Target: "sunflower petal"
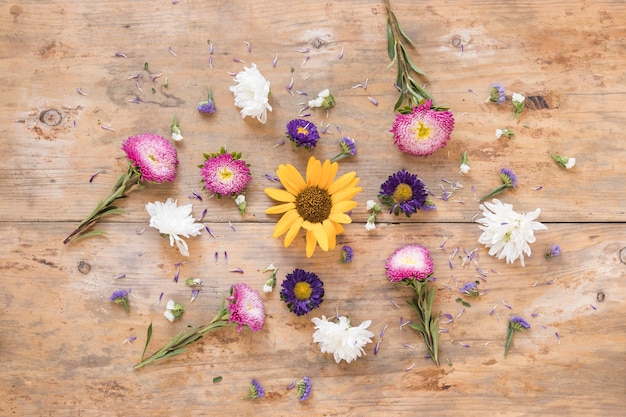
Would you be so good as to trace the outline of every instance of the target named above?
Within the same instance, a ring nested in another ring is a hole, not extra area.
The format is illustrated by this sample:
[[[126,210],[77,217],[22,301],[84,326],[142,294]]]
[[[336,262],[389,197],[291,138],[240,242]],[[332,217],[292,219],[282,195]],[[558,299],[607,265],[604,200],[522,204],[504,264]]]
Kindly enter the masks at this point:
[[[314,157],[310,157],[307,165],[306,174],[306,184],[309,186],[318,186],[321,174],[321,162]]]
[[[274,238],[278,237],[285,233],[291,226],[300,216],[296,209],[286,212],[280,219],[275,226],[273,234]]]
[[[306,184],[300,173],[298,171],[294,166],[290,164],[280,165],[276,172],[278,177],[280,181],[285,187],[288,192],[294,195],[298,195],[306,186]]]
[[[346,214],[342,213],[331,213],[328,219],[336,223],[348,224],[352,222],[352,220],[350,216]]]
[[[281,204],[270,207],[266,209],[265,214],[281,214],[295,208],[295,204],[293,203],[283,203],[285,204]]]
[[[353,188],[348,188],[341,191],[332,195],[331,196],[332,203],[333,205],[343,201],[347,201],[354,197],[357,194],[362,191],[362,187],[355,187]]]
[[[328,193],[332,195],[337,192],[346,188],[355,177],[357,173],[353,171],[345,174],[340,177],[335,181],[331,185],[328,189]]]
[[[308,230],[306,234],[306,254],[307,258],[308,258],[312,257],[316,248],[317,243],[316,239],[312,230]]]
[[[343,233],[345,229],[344,228],[341,224],[337,223],[334,223],[334,226],[336,230],[336,234],[338,235]]]
[[[323,221],[323,224],[324,230],[328,240],[328,248],[333,250],[336,245],[336,230],[333,224],[329,219]]]
[[[292,224],[287,233],[285,236],[284,243],[284,247],[289,247],[298,233],[304,220],[302,217],[298,217]]]
[[[312,230],[318,243],[320,247],[323,251],[328,251],[329,247],[328,244],[328,237],[326,234],[326,232],[322,223],[315,223],[313,224],[313,228]]]
[[[265,193],[271,198],[278,201],[283,202],[290,202],[292,203],[296,201],[296,196],[291,193],[282,189],[274,188],[265,188]]]
[[[343,213],[348,212],[356,207],[358,203],[355,201],[349,200],[351,201],[341,201],[332,205],[331,212],[332,213]]]
[[[301,227],[307,231],[312,230],[313,226],[313,225],[310,221],[304,220]]]
[[[327,189],[331,186],[336,175],[338,170],[338,162],[331,163],[330,160],[326,160],[322,166],[322,170],[321,177],[319,183],[319,188],[323,189]]]

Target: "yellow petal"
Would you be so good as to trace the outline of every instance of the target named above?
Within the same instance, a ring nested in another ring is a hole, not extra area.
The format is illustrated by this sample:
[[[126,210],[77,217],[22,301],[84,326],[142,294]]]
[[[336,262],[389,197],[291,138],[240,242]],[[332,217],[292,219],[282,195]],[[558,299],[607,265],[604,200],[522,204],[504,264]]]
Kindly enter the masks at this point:
[[[333,205],[343,201],[347,201],[354,197],[357,194],[362,191],[362,187],[355,187],[353,188],[348,188],[337,193],[332,195],[331,196],[332,203]]]
[[[334,204],[333,204],[331,209],[331,213],[344,213],[349,211],[353,209],[359,204],[355,201],[341,201]]]
[[[321,162],[317,159],[315,157],[311,157],[308,162],[306,172],[306,184],[309,186],[318,186],[321,173]]]
[[[313,224],[313,228],[312,230],[318,243],[320,247],[323,251],[328,251],[328,237],[326,234],[324,227],[322,223],[315,223]]]
[[[309,221],[304,220],[301,227],[307,231],[312,230],[313,226],[313,224]]]
[[[344,232],[345,229],[344,228],[341,224],[337,223],[334,223],[334,226],[336,230],[336,234],[338,235]]]
[[[332,184],[328,189],[328,193],[332,195],[333,194],[347,187],[350,183],[356,176],[356,172],[350,172],[343,175],[336,180]]]
[[[326,160],[322,166],[322,172],[319,184],[319,188],[324,189],[328,189],[331,185],[337,173],[338,169],[338,163],[331,163],[330,160]]]
[[[306,186],[306,184],[300,173],[298,171],[294,166],[290,164],[280,165],[276,172],[279,179],[288,192],[292,193],[294,195],[298,195]]]
[[[323,221],[323,225],[328,241],[328,245],[329,249],[333,249],[336,245],[336,230],[333,224],[329,219]]]
[[[347,224],[351,223],[352,221],[351,217],[346,214],[342,213],[331,213],[328,219],[336,223],[340,223]]]
[[[308,230],[306,234],[306,254],[307,258],[309,258],[313,256],[317,243],[317,242],[312,230]]]
[[[295,209],[295,203],[286,203],[278,205],[266,209],[265,213],[268,214],[279,214],[289,211],[287,210]]]
[[[302,217],[298,217],[292,224],[287,233],[284,240],[284,247],[289,247],[293,241],[299,231],[304,220],[303,221]]]
[[[297,218],[300,217],[297,211],[295,209],[289,211],[285,213],[277,223],[274,230],[273,237],[275,238],[280,236],[286,232]]]
[[[266,188],[264,191],[269,197],[275,200],[282,202],[292,202],[292,203],[296,201],[296,197],[289,192],[281,189],[273,188]]]

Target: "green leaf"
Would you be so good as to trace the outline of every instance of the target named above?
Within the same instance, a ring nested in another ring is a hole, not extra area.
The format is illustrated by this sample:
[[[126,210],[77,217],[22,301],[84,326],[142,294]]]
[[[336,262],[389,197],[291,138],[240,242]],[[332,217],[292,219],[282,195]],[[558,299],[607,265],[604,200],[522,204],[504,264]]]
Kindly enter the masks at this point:
[[[395,62],[396,58],[396,51],[394,39],[392,29],[390,24],[387,25],[388,47],[388,55],[392,62],[390,63],[392,64]]]
[[[102,230],[93,230],[95,231],[90,231],[79,235],[72,240],[77,241],[81,240],[85,238],[101,235],[106,235],[107,233],[106,231]]]
[[[143,360],[149,344],[151,340],[152,334],[152,324],[151,322],[147,330],[147,336],[145,346],[143,352],[142,351],[141,361],[143,361]]]
[[[214,378],[213,379],[213,383],[217,383],[221,382],[223,378],[221,377],[223,376],[218,376]]]

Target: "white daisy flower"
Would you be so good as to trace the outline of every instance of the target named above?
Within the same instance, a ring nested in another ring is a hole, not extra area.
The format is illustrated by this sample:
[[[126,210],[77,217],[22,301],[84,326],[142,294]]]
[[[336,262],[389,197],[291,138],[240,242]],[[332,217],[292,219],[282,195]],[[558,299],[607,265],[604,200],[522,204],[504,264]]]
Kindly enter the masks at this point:
[[[195,219],[191,216],[192,204],[189,204],[178,207],[176,199],[168,198],[165,203],[157,201],[146,205],[146,209],[151,217],[149,226],[158,229],[161,234],[169,236],[170,246],[174,246],[175,242],[182,256],[189,256],[188,247],[187,243],[180,236],[187,238],[199,235],[204,226],[199,223],[195,223]]]
[[[333,353],[335,362],[339,363],[342,359],[349,363],[361,356],[361,354],[365,354],[363,348],[366,344],[372,342],[371,338],[375,334],[367,330],[370,325],[372,320],[367,320],[363,322],[357,327],[351,327],[349,318],[343,316],[337,317],[337,322],[333,321],[328,321],[326,317],[322,315],[322,319],[316,318],[311,319],[315,325],[316,330],[313,335],[314,342],[319,344],[319,347],[322,353]]]
[[[238,72],[234,79],[238,84],[229,88],[233,93],[235,97],[234,102],[236,106],[241,108],[241,113],[244,118],[248,116],[257,118],[258,121],[265,124],[267,120],[267,110],[272,111],[272,107],[269,103],[270,82],[266,80],[253,62],[251,68],[244,67],[244,71]]]
[[[477,241],[489,248],[489,255],[495,256],[499,259],[505,258],[507,263],[514,263],[519,257],[521,265],[525,267],[524,254],[531,256],[531,250],[529,244],[535,242],[534,231],[548,229],[541,223],[534,220],[540,215],[540,209],[522,215],[514,211],[512,205],[502,203],[497,199],[493,199],[492,202],[485,202],[479,206],[483,213],[484,218],[478,219],[479,227],[483,232]]]
[[[166,311],[164,312],[164,316],[171,322],[175,321],[178,318],[184,313],[184,309],[182,305],[176,303],[172,300],[170,299],[167,304],[166,307]]]

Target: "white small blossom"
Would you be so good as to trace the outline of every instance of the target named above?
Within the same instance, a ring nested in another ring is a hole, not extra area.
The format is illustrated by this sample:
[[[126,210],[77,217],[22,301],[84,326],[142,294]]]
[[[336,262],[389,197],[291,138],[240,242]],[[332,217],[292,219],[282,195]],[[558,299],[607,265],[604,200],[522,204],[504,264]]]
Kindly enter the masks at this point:
[[[513,93],[512,98],[512,102],[516,103],[523,103],[525,100],[525,96],[519,93]]]
[[[376,224],[373,222],[367,221],[365,225],[365,229],[368,231],[370,231],[376,229]]]
[[[269,103],[270,82],[266,80],[253,62],[251,68],[244,67],[244,71],[239,72],[234,79],[238,84],[228,88],[233,92],[236,106],[241,108],[242,117],[254,117],[261,123],[265,124],[267,120],[267,110],[272,111],[272,107]]]
[[[540,209],[524,214],[520,214],[514,211],[512,204],[503,204],[497,198],[480,205],[484,217],[476,221],[483,232],[477,241],[489,248],[489,255],[495,256],[499,259],[505,258],[507,263],[514,263],[519,257],[521,265],[525,267],[524,254],[531,256],[531,250],[529,244],[535,242],[534,231],[548,229],[541,223],[534,220],[540,215]]]
[[[460,173],[463,175],[468,174],[471,168],[468,164],[463,163],[463,164],[460,165]]]
[[[182,256],[189,256],[188,245],[180,236],[187,238],[199,235],[204,226],[199,223],[195,223],[195,219],[191,216],[192,204],[189,204],[178,207],[176,199],[168,198],[165,203],[157,201],[146,205],[146,209],[151,217],[149,226],[158,229],[161,234],[169,236],[170,246],[174,246],[175,242]]]
[[[373,200],[368,200],[366,203],[366,210],[370,211],[371,210],[376,206],[376,202]]]
[[[184,310],[183,306],[174,302],[174,301],[170,299],[166,305],[166,309],[164,313],[164,316],[171,322],[175,321],[178,318],[183,314]]]
[[[308,102],[308,106],[311,108],[317,108],[321,107],[327,109],[333,107],[335,103],[334,98],[330,92],[328,88],[320,92],[316,98]]]
[[[565,166],[566,169],[570,169],[575,166],[576,160],[576,158],[568,158],[568,160]]]
[[[177,132],[172,131],[172,133],[171,138],[176,141],[182,141],[184,138],[180,132],[181,131]]]
[[[366,330],[371,324],[371,320],[367,320],[363,322],[357,327],[351,327],[349,318],[343,316],[337,317],[337,322],[333,321],[328,321],[326,317],[322,315],[322,319],[316,318],[311,319],[315,325],[316,330],[313,335],[314,343],[318,343],[320,349],[322,353],[333,353],[336,364],[343,360],[349,363],[361,356],[361,354],[365,354],[363,347],[368,343],[372,342],[371,338],[375,334]]]
[[[273,287],[267,283],[265,283],[263,287],[263,288],[264,293],[271,293],[273,291]]]
[[[496,139],[498,139],[503,135],[504,131],[501,129],[496,129],[495,132]]]

